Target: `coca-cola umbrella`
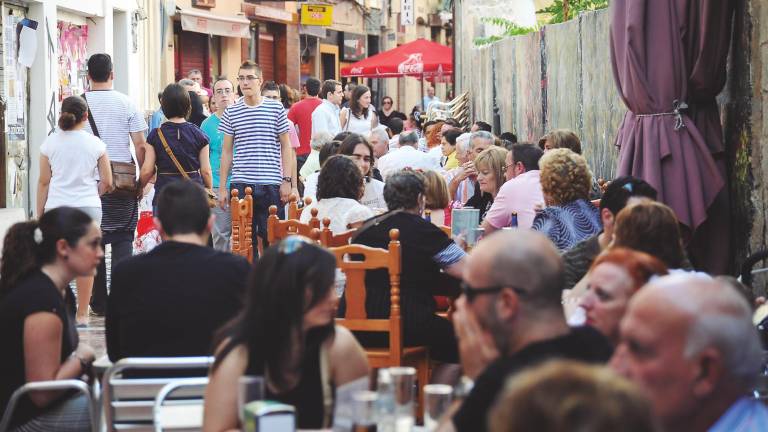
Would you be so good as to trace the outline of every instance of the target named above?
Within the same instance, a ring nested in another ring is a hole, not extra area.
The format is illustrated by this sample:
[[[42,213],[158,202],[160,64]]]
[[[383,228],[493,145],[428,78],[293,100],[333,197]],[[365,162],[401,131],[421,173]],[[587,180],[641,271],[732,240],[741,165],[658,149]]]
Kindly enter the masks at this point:
[[[432,79],[439,81],[449,78],[452,74],[453,60],[452,48],[422,38],[399,46],[395,48],[364,59],[341,69],[341,76],[346,77],[381,78],[410,76],[420,78]]]

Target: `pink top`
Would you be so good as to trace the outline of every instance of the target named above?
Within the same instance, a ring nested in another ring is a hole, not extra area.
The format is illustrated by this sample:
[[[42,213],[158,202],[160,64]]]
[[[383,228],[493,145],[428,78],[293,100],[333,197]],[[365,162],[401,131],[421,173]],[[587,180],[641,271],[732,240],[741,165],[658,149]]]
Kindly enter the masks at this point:
[[[512,213],[516,212],[518,216],[518,227],[523,228],[531,228],[535,215],[536,204],[543,204],[544,200],[540,182],[540,171],[533,170],[524,173],[503,184],[485,218],[488,223],[498,229],[510,226]]]

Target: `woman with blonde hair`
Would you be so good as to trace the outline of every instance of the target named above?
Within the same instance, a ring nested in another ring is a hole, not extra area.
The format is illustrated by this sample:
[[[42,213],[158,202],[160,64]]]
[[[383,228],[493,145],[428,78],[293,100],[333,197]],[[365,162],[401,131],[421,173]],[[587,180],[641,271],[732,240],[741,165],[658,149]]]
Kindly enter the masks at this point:
[[[430,211],[430,221],[437,226],[450,225],[449,216],[445,211],[450,202],[447,185],[443,176],[432,170],[428,170],[423,173],[425,184],[425,190],[424,194],[425,200],[425,212]]]
[[[540,148],[545,151],[561,148],[565,148],[570,150],[577,154],[582,155],[582,149],[580,140],[574,132],[568,129],[556,129],[549,132],[540,139],[538,143]]]
[[[534,220],[532,228],[548,236],[561,252],[565,252],[581,241],[598,234],[603,229],[599,209],[588,200],[592,182],[592,176],[586,161],[583,157],[566,148],[560,148],[545,152],[539,162],[541,187],[547,207],[538,213]]]
[[[490,208],[498,192],[505,181],[505,172],[506,168],[505,164],[507,151],[503,147],[492,146],[482,151],[475,159],[474,165],[477,176],[477,183],[479,187],[474,196],[468,200],[465,206],[475,208],[480,210],[480,223],[482,223],[487,212]]]

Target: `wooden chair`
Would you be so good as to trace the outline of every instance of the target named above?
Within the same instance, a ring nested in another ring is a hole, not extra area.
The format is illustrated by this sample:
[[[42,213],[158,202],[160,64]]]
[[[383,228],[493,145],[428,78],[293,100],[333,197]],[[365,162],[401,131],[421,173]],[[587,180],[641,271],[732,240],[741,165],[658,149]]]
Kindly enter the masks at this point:
[[[349,244],[351,238],[357,231],[357,229],[352,229],[336,235],[335,236],[329,227],[331,222],[329,218],[323,218],[323,228],[320,232],[320,242],[322,246],[327,248],[344,246]]]
[[[253,261],[252,227],[253,215],[253,204],[252,189],[246,186],[244,199],[239,199],[239,193],[235,188],[231,192],[231,201],[230,205],[232,226],[232,253],[245,257],[249,262]]]
[[[380,368],[400,366],[411,366],[416,368],[419,386],[419,407],[423,407],[422,385],[429,383],[429,352],[426,346],[410,347],[403,347],[403,331],[400,307],[401,246],[399,240],[399,230],[393,229],[389,231],[390,242],[387,250],[354,244],[328,248],[336,256],[337,266],[346,274],[346,286],[345,290],[346,306],[345,318],[337,318],[336,323],[356,332],[387,332],[389,337],[389,348],[365,348],[369,363],[372,368]],[[367,270],[381,269],[385,268],[389,271],[391,304],[389,319],[368,319],[365,306],[366,300],[365,275]],[[349,258],[355,256],[354,262]],[[362,256],[362,261],[356,258]]]
[[[277,214],[277,207],[273,205],[269,207],[269,215],[267,219],[267,239],[270,245],[290,235],[302,235],[317,241],[320,235],[320,222],[317,217],[318,209],[314,208],[311,211],[311,217],[309,223],[305,224],[296,219],[280,220]]]
[[[304,209],[305,208],[312,203],[312,198],[306,196],[303,200],[304,206],[300,208],[298,206],[298,197],[292,194],[289,200],[287,218],[288,220],[292,219],[299,220]]]

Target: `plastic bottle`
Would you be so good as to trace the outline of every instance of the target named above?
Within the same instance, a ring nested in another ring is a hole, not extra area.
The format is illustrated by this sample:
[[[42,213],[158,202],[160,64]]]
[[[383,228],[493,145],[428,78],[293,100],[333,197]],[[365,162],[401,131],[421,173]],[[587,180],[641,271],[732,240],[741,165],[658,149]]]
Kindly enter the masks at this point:
[[[514,228],[517,228],[518,226],[518,216],[517,212],[512,212],[511,217],[511,222],[510,226]]]

